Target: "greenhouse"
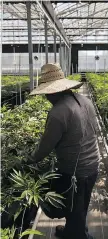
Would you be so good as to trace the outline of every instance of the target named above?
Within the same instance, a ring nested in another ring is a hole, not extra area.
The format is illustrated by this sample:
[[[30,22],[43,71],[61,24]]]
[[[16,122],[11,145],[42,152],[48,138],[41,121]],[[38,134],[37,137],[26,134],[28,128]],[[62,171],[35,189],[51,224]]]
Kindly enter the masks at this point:
[[[0,25],[1,43],[0,47],[1,51],[0,67],[1,69],[1,227],[0,231],[1,235],[1,239],[41,239],[39,238],[52,239],[60,238],[69,239],[108,239],[108,1],[106,0],[63,0],[46,1],[38,0],[1,0],[0,5],[0,11],[1,21]]]

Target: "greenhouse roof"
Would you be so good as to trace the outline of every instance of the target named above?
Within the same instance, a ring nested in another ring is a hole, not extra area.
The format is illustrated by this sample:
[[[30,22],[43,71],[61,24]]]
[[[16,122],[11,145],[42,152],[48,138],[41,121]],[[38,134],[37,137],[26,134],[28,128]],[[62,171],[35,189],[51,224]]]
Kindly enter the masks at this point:
[[[82,1],[62,1],[64,0],[58,1],[40,1],[36,0],[31,2],[31,10],[32,32],[32,41],[36,43],[40,42],[45,43],[44,28],[44,20],[43,3],[50,7],[47,9],[47,13],[51,16],[48,20],[48,43],[53,42],[53,35],[56,28],[58,37],[60,33],[62,37],[62,42],[65,39],[66,44],[73,43],[108,43],[108,1],[86,1],[88,0]],[[5,0],[3,4],[3,18],[2,31],[3,43],[28,43],[27,32],[27,16],[26,1],[13,1]],[[57,36],[57,43],[59,39]]]

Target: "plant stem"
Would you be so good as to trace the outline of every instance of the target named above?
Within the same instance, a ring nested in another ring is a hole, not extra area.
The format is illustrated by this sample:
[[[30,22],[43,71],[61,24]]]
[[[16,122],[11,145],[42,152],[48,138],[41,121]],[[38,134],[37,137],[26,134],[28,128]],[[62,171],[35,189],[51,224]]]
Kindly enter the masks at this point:
[[[25,207],[22,218],[21,229],[20,230],[20,234],[21,235],[22,231],[23,227],[24,215],[25,215],[26,207]],[[19,239],[22,237],[20,236],[20,237]]]

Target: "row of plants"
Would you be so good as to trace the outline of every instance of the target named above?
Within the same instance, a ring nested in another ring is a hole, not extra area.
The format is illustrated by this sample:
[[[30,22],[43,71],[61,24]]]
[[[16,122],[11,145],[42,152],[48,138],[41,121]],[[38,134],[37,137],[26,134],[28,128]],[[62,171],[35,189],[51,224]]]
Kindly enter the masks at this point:
[[[102,117],[105,127],[102,127],[103,132],[105,132],[105,135],[106,137],[108,134],[106,135],[106,132],[108,132],[108,74],[102,74],[90,73],[86,73],[86,77],[87,81],[89,84],[89,88],[90,88],[95,102]],[[108,171],[107,158],[103,157],[101,157],[101,161],[99,167],[99,175],[98,179],[96,183],[96,189],[94,188],[91,200],[92,210],[95,209],[98,211],[103,212],[107,214],[108,212]],[[99,153],[102,153],[104,149],[100,142],[100,140],[99,139],[99,143],[101,146],[99,147],[102,152]],[[98,138],[100,138],[100,134],[98,131]],[[97,196],[96,194],[97,192]]]
[[[1,92],[2,97],[5,97],[12,96],[13,92],[18,92],[20,91],[20,87],[21,87],[22,92],[23,90],[28,91],[30,87],[30,80],[28,76],[12,76],[8,75],[6,76],[2,76],[1,83],[2,83]],[[79,80],[81,79],[81,75],[77,74],[73,75],[68,76],[68,79],[73,80],[71,79],[75,80]],[[34,78],[34,81],[36,81],[36,78]]]
[[[71,80],[81,81],[81,74],[72,74],[74,75],[70,75],[67,77],[70,81]]]
[[[101,115],[104,122],[107,130],[108,130],[108,74],[100,74],[90,73],[86,73],[86,75],[87,81],[88,81],[93,93],[95,101],[96,101],[96,103]]]
[[[1,126],[2,130],[1,138],[2,142],[1,147],[1,153],[2,157],[1,161],[2,171],[2,180],[1,199],[2,205],[1,209],[2,219],[2,232],[1,230],[2,239],[7,239],[20,238],[26,234],[33,233],[42,233],[35,231],[23,231],[29,228],[30,222],[36,213],[40,202],[48,201],[57,207],[62,203],[61,196],[51,192],[45,185],[49,182],[48,181],[57,176],[56,174],[50,172],[52,167],[51,162],[56,160],[54,153],[53,153],[43,160],[39,165],[39,169],[36,168],[35,165],[29,165],[29,156],[34,149],[38,146],[41,136],[44,130],[45,123],[48,111],[51,107],[50,103],[43,97],[38,96],[29,98],[29,96],[24,105],[19,106],[15,106],[13,110],[9,109],[8,105],[3,105],[1,110],[2,116]],[[13,78],[4,77],[2,83],[10,89],[14,89],[16,83],[19,79],[17,76],[12,83],[14,88],[11,88],[11,79]],[[70,80],[74,79],[79,81],[80,75],[75,75],[73,76],[69,76]],[[29,79],[24,76],[22,81],[28,83]]]
[[[19,92],[20,90],[20,86],[22,91],[24,90],[28,90],[29,88],[29,84],[30,82],[29,77],[25,76],[12,76],[8,75],[6,76],[2,76],[1,83],[1,96],[4,97],[8,97],[13,95],[13,92]]]
[[[51,159],[55,160],[55,156],[53,153],[48,157],[43,160],[39,165],[39,170],[37,170],[36,166],[29,164],[29,157],[31,153],[38,145],[42,134],[44,130],[45,123],[47,114],[51,106],[44,97],[36,96],[37,97],[28,98],[23,106],[16,107],[12,110],[5,105],[2,108],[2,117],[1,126],[2,130],[1,139],[1,156],[2,154],[1,162],[1,166],[2,174],[1,181],[2,185],[1,192],[1,215],[2,223],[1,225],[2,229],[1,233],[2,239],[7,239],[20,238],[25,235],[31,233],[42,233],[35,231],[24,231],[29,228],[30,222],[35,217],[39,204],[43,202],[47,201],[51,203],[57,207],[62,203],[61,199],[62,197],[53,192],[50,192],[50,189],[46,185],[50,179],[58,176],[55,173],[51,172]]]

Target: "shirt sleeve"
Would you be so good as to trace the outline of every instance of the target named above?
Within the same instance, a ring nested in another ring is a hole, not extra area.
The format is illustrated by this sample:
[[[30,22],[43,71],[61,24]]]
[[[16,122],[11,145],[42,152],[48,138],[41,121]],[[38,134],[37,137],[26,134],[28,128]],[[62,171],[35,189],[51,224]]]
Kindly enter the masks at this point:
[[[40,142],[40,144],[38,150],[33,152],[32,155],[33,160],[37,163],[43,159],[50,154],[52,150],[56,147],[57,143],[59,142],[62,137],[64,130],[63,124],[57,119],[55,117],[49,116],[47,120],[45,131]]]

